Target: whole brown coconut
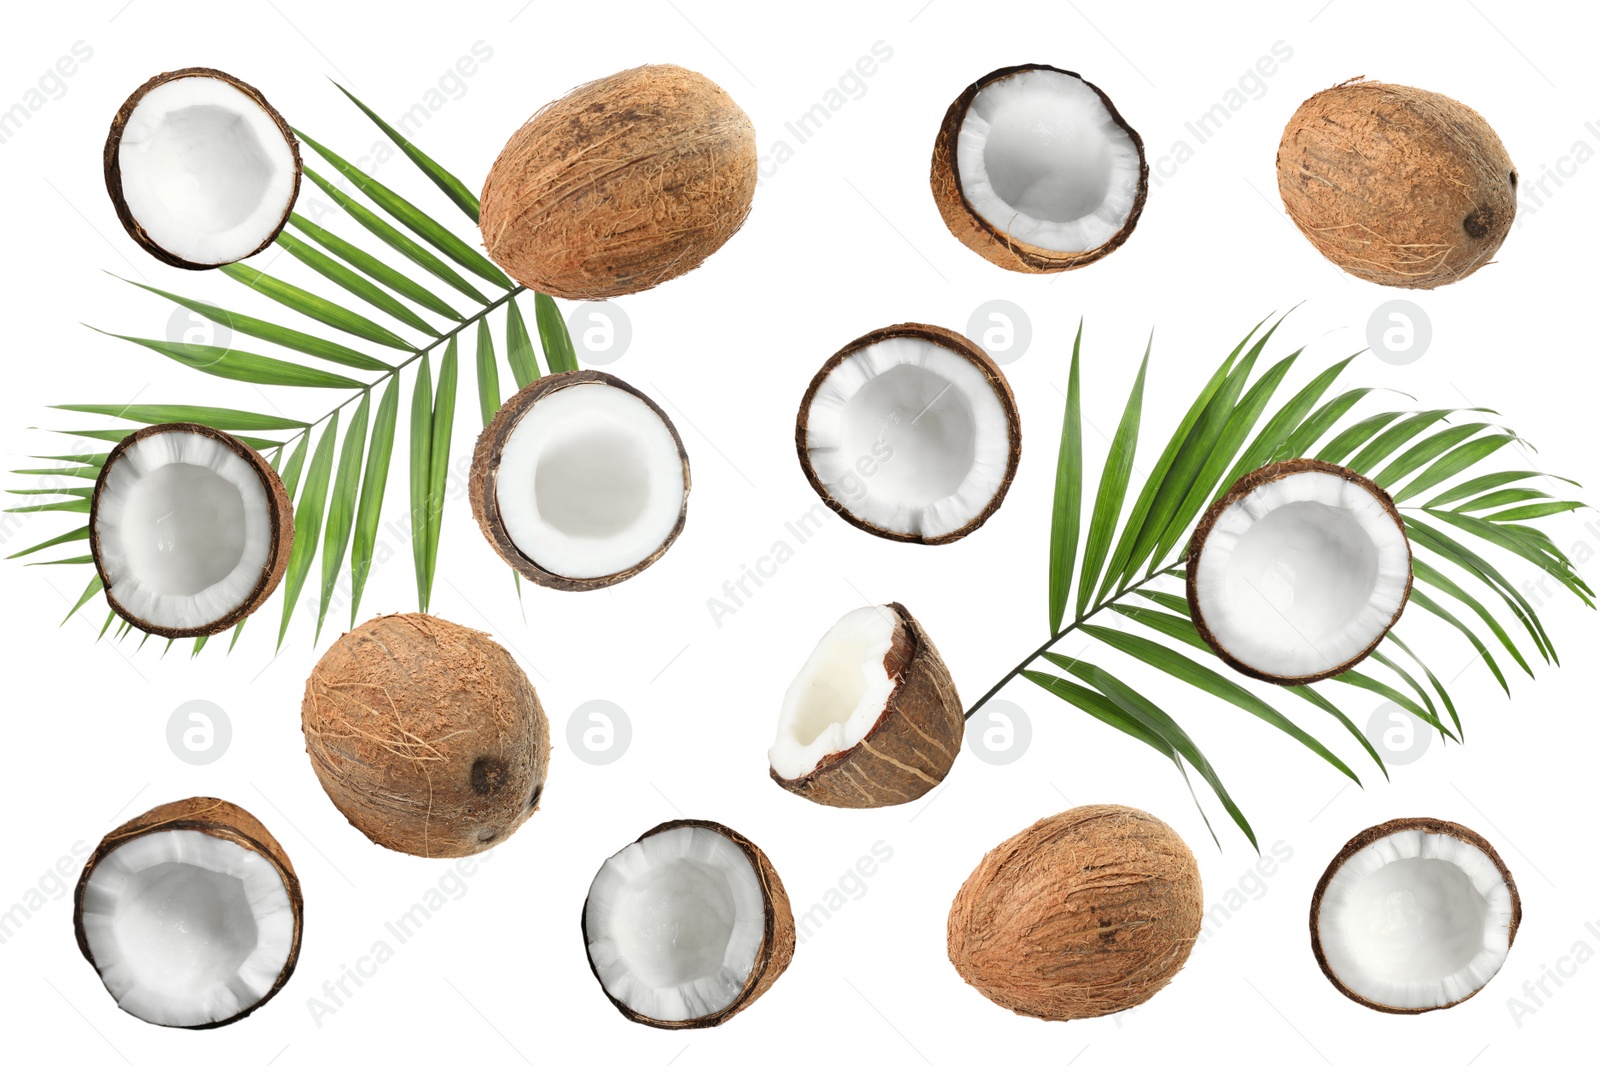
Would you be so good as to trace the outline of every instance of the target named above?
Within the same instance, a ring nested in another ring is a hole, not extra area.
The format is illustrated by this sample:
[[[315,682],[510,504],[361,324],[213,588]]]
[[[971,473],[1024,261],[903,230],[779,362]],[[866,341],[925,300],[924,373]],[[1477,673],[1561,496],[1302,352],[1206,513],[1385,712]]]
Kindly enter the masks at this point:
[[[694,269],[741,228],[750,208],[758,176],[755,131],[748,117],[722,88],[702,75],[670,64],[632,68],[581,86],[541,109],[511,137],[490,171],[481,195],[480,228],[489,256],[522,285],[555,296],[576,299],[603,299],[647,289]]]
[[[1118,1012],[1145,1002],[1171,981],[1188,957],[1201,926],[1203,909],[1200,875],[1191,850],[1168,825],[1142,811],[1114,804],[1079,807],[1040,821],[989,852],[954,897],[948,920],[948,955],[962,977],[990,1000],[1019,1014],[1049,1020],[1090,1018]]]
[[[1277,155],[1278,188],[1288,213],[1305,236],[1328,259],[1350,274],[1384,285],[1429,289],[1464,278],[1491,260],[1514,223],[1518,174],[1497,134],[1475,110],[1447,96],[1411,87],[1356,79],[1317,93],[1300,105],[1286,125]]]
[[[550,747],[548,722],[535,691],[513,658],[488,635],[426,614],[381,615],[344,635],[325,653],[308,678],[302,709],[302,728],[313,768],[331,800],[352,825],[383,847],[425,857],[455,857],[484,851],[510,836],[537,808],[546,776]]]

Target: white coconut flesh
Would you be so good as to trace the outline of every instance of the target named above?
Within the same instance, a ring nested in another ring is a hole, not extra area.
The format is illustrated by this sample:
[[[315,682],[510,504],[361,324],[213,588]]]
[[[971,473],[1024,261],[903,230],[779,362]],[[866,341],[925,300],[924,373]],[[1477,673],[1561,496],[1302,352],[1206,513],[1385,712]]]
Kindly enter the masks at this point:
[[[173,431],[149,435],[124,450],[112,466],[100,491],[95,518],[100,562],[115,599],[128,613],[154,626],[176,629],[201,627],[224,617],[247,600],[258,585],[271,553],[272,526],[267,490],[256,467],[220,441],[199,433]]]
[[[1054,70],[1036,69],[1017,73],[986,85],[973,97],[956,138],[961,190],[972,209],[994,228],[1016,240],[1054,252],[1085,252],[1102,246],[1122,230],[1137,203],[1141,170],[1140,149],[1093,88],[1075,76]]]
[[[852,749],[869,733],[883,715],[896,683],[887,673],[884,662],[891,649],[900,619],[888,606],[866,606],[847,613],[825,634],[785,693],[776,738],[768,754],[772,769],[785,779],[794,780],[811,773],[826,756]]]
[[[296,153],[271,115],[239,88],[217,77],[195,75],[168,81],[145,94],[132,111],[123,130],[118,151],[122,197],[131,215],[159,247],[192,264],[214,265],[232,262],[252,254],[274,233],[291,208],[296,186]]]
[[[590,956],[603,987],[614,998],[641,1016],[660,1021],[686,1021],[711,1015],[729,1006],[743,992],[766,934],[766,902],[755,867],[742,849],[718,832],[694,826],[681,826],[648,836],[610,857],[594,879],[585,907],[584,921]]]
[[[146,833],[114,849],[98,863],[88,879],[83,897],[82,929],[101,979],[123,1010],[154,1024],[189,1027],[227,1020],[259,1003],[277,981],[292,951],[295,919],[290,899],[279,869],[259,852],[194,829]]]
[[[1318,936],[1329,967],[1343,986],[1372,1003],[1408,1010],[1446,1006],[1457,1002],[1483,987],[1501,967],[1509,952],[1514,904],[1510,890],[1495,863],[1477,847],[1449,835],[1409,829],[1380,839],[1352,855],[1328,882],[1319,911]]]
[[[674,532],[682,509],[686,485],[677,439],[659,414],[637,395],[602,382],[583,382],[548,393],[532,405],[510,433],[502,449],[496,481],[497,502],[506,533],[522,554],[548,572],[575,579],[606,577],[632,568],[650,557]]]
[[[1329,473],[1308,470],[1267,482],[1228,506],[1216,521],[1199,554],[1196,589],[1200,611],[1215,640],[1237,660],[1273,677],[1305,677],[1338,668],[1357,658],[1385,633],[1405,599],[1411,555],[1403,532],[1383,502],[1359,484]]]
[[[866,523],[895,532],[932,538],[960,530],[982,514],[1003,486],[1011,454],[1008,415],[989,380],[971,361],[941,345],[918,337],[900,336],[880,340],[849,355],[833,368],[816,390],[807,413],[807,449],[810,466],[830,497]]]

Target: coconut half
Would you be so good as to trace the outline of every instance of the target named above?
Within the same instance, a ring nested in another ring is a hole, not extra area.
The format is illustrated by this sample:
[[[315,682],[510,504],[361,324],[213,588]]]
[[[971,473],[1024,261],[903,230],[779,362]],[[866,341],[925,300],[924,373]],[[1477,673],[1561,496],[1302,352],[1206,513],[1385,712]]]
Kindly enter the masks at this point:
[[[74,894],[74,927],[78,945],[122,1010],[152,1024],[193,1029],[215,1028],[242,1019],[275,995],[289,979],[299,958],[304,906],[299,882],[283,849],[261,823],[243,809],[217,798],[198,797],[161,805],[115,829],[102,840],[85,864]]]
[[[110,607],[133,626],[151,634],[174,638],[218,633],[244,619],[271,596],[286,570],[294,538],[293,507],[279,477],[262,456],[231,435],[193,422],[147,426],[124,439],[108,455],[91,494],[90,547]]]
[[[659,559],[683,530],[691,481],[687,455],[673,423],[654,401],[619,378],[597,371],[575,371],[539,378],[505,402],[478,439],[469,478],[469,493],[474,516],[494,550],[523,577],[543,586],[567,590],[598,589],[629,579]]]
[[[1456,823],[1430,818],[1402,818],[1367,829],[1349,841],[1329,865],[1315,888],[1310,911],[1311,946],[1321,970],[1341,993],[1358,1003],[1384,1013],[1413,1014],[1455,1006],[1479,992],[1503,966],[1521,921],[1521,901],[1512,875],[1493,847],[1481,835]]]
[[[1202,518],[1191,540],[1187,578],[1188,603],[1198,633],[1226,663],[1253,678],[1294,686],[1326,678],[1351,668],[1372,652],[1402,615],[1412,584],[1411,553],[1402,518],[1387,491],[1349,469],[1312,459],[1294,459],[1263,467],[1241,478]]]
[[[803,395],[796,425],[796,446],[805,477],[829,507],[854,526],[887,539],[928,544],[950,543],[976,530],[999,508],[1015,475],[1021,448],[1020,420],[1012,391],[996,363],[969,339],[942,327],[908,322],[874,331],[849,343],[822,366]]]
[[[923,628],[901,604],[861,607],[846,614],[823,636],[785,694],[775,742],[769,752],[770,776],[783,788],[820,804],[861,809],[914,801],[941,783],[961,747],[965,719],[950,673]]]
[[[999,69],[972,84],[951,104],[940,127],[932,158],[931,181],[934,199],[947,226],[959,240],[991,262],[1011,270],[1032,273],[1064,271],[1096,262],[1123,244],[1136,226],[1148,194],[1148,170],[1142,141],[1102,90],[1073,72],[1044,65],[1030,64]]]
[[[298,143],[287,123],[257,89],[221,71],[197,66],[160,74],[140,86],[123,104],[114,118],[104,149],[104,178],[119,219],[131,237],[151,255],[172,266],[204,270],[250,257],[270,245],[288,221],[300,186],[301,166]]]
[[[722,1024],[764,994],[790,963],[797,939],[788,895],[766,855],[744,836],[714,821],[678,820],[659,825],[605,861],[590,886],[581,922],[591,969],[611,1002],[631,1021],[665,1029],[705,1028]]]

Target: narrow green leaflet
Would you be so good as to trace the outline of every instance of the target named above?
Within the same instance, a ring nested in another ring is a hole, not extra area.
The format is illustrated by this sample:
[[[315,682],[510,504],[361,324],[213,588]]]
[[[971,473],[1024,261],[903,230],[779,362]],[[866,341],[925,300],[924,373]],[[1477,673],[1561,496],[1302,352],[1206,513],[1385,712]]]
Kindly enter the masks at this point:
[[[428,553],[429,508],[433,430],[433,391],[430,356],[425,354],[418,364],[418,371],[413,387],[409,429],[410,477],[410,528],[420,611],[427,612],[430,592]]]
[[[78,437],[118,443],[136,430],[132,427],[122,427],[102,430],[52,430],[51,432]],[[281,441],[235,433],[235,438],[258,451],[265,452],[281,446]]]
[[[1278,452],[1302,426],[1315,405],[1356,357],[1350,356],[1324,370],[1278,410],[1239,456],[1234,465],[1219,482],[1224,491],[1246,474],[1278,458],[1294,458],[1299,456],[1277,456]]]
[[[339,419],[337,410],[330,417],[312,455],[303,488],[295,506],[295,537],[284,581],[284,599],[278,642],[280,648],[318,547],[326,505]]]
[[[1565,559],[1552,557],[1535,542],[1520,535],[1520,527],[1488,521],[1478,517],[1450,511],[1428,511],[1430,516],[1473,534],[1518,556],[1538,567],[1557,579],[1589,607],[1594,608],[1593,592]]]
[[[1429,711],[1437,717],[1437,709],[1428,690],[1418,682],[1414,676],[1396,661],[1381,650],[1374,649],[1369,656],[1372,661],[1386,667],[1400,679],[1416,696]]]
[[[1466,442],[1440,458],[1393,496],[1396,502],[1402,502],[1434,487],[1470,468],[1517,438],[1509,434],[1498,434]]]
[[[408,141],[397,131],[341,85],[335,86],[390,138],[414,164],[460,208],[475,225],[479,222],[479,200],[461,181]]]
[[[1434,714],[1421,704],[1390,686],[1362,672],[1352,669],[1348,669],[1328,680],[1376,693],[1393,702],[1435,728],[1445,738],[1460,741],[1458,737]]]
[[[84,591],[71,608],[60,624],[64,625],[74,614],[103,589],[104,583],[97,572],[89,581]]]
[[[1437,409],[1412,414],[1380,432],[1348,461],[1344,465],[1362,474],[1368,474],[1372,466],[1394,452],[1394,450],[1419,435],[1430,426],[1458,412],[1454,409]]]
[[[90,404],[53,405],[58,410],[105,415],[145,424],[155,424],[171,422],[193,422],[222,430],[253,430],[302,429],[308,426],[306,422],[224,408],[180,405]]]
[[[1384,427],[1402,416],[1403,412],[1389,411],[1372,415],[1346,428],[1332,438],[1314,457],[1322,462],[1341,463],[1357,448],[1368,441]]]
[[[535,311],[536,325],[549,369],[552,374],[578,370],[579,366],[567,327],[554,300],[546,294],[535,293]]]
[[[540,377],[539,370],[531,338],[516,300],[506,303],[507,356],[518,391]]]
[[[305,433],[301,434],[294,449],[290,454],[287,462],[280,472],[280,478],[288,495],[291,499],[295,498],[308,449],[310,438],[309,428]]]
[[[1068,387],[1058,459],[1052,518],[1049,570],[1049,605],[1050,631],[1053,635],[1060,632],[1070,588],[1080,534],[1083,454],[1080,394],[1080,354],[1082,335],[1081,319],[1070,362]]]
[[[1112,441],[1098,486],[1095,505],[1091,517],[1080,575],[1075,615],[1080,619],[1086,615],[1091,595],[1107,558],[1124,502],[1134,460],[1140,428],[1144,390],[1150,356],[1150,347],[1148,343],[1122,416]]]
[[[1361,728],[1356,725],[1350,718],[1312,685],[1286,686],[1288,692],[1328,714],[1341,724],[1363,748],[1388,780],[1389,774],[1381,756]]]
[[[1487,510],[1539,499],[1548,499],[1550,495],[1539,490],[1524,488],[1506,488],[1492,491],[1459,504],[1454,510],[1465,512]]]
[[[392,248],[457,291],[481,304],[487,304],[489,300],[466,280],[437,257],[370,210],[350,197],[336,186],[309,167],[303,167],[303,175],[310,180],[359,224]]]
[[[1374,390],[1367,388],[1359,388],[1346,391],[1323,405],[1305,419],[1264,462],[1273,462],[1306,457],[1312,446],[1334,425],[1358,403]],[[1247,471],[1239,470],[1233,481]]]
[[[296,214],[290,216],[290,224],[315,242],[369,277],[423,308],[458,322],[463,320],[461,314],[429,289],[353,244]],[[382,302],[373,304],[419,330],[437,334],[427,323],[404,306],[390,301],[379,292]]]
[[[1387,635],[1386,639],[1401,649],[1421,668],[1449,714],[1456,729],[1457,734],[1464,737],[1463,725],[1450,694],[1432,670],[1427,665],[1392,629]]]
[[[315,320],[377,344],[405,351],[414,350],[409,343],[391,331],[363,316],[347,310],[315,294],[271,276],[243,263],[232,263],[218,268],[221,272],[267,297]]]
[[[399,379],[397,374],[389,383],[380,401],[374,421],[354,527],[351,563],[351,627],[355,626],[361,597],[371,566],[391,459],[398,414]]]
[[[89,539],[90,530],[87,524],[6,556],[7,559],[15,559],[27,556],[39,551],[60,545]]]
[[[295,387],[358,389],[364,384],[352,378],[315,368],[237,350],[232,348],[145,339],[95,330],[100,333],[137,344],[204,373],[236,381],[258,384]]]
[[[94,481],[98,479],[101,467],[82,465],[80,466],[71,466],[13,469],[11,473],[33,476],[70,477]]]
[[[1553,477],[1536,471],[1521,470],[1517,471],[1498,471],[1482,475],[1463,482],[1430,500],[1423,506],[1427,509],[1439,509],[1450,503],[1470,497],[1480,493],[1519,481]],[[1578,483],[1565,478],[1553,478],[1579,488]]]
[[[1381,486],[1392,488],[1402,479],[1456,446],[1490,427],[1486,422],[1474,422],[1450,427],[1427,437],[1412,446],[1395,458],[1377,474],[1371,479]]]
[[[3,509],[5,513],[63,512],[88,514],[91,509],[91,501],[87,499],[70,499],[72,500],[27,505]]]
[[[329,162],[339,173],[402,224],[460,266],[501,289],[510,290],[515,284],[487,258],[454,233],[435,221],[413,204],[365,172],[324,147],[297,129],[296,134]]]
[[[328,610],[353,527],[358,497],[370,407],[370,392],[363,392],[345,435],[329,500],[322,556],[322,578],[316,628],[318,638]]]
[[[1437,554],[1475,577],[1497,593],[1530,635],[1547,659],[1559,664],[1559,658],[1531,605],[1520,591],[1486,560],[1450,536],[1423,523],[1413,516],[1406,519],[1407,534],[1416,543]]]
[[[432,418],[432,436],[428,493],[427,560],[427,585],[430,592],[434,582],[448,474],[450,446],[455,412],[457,377],[457,344],[452,336],[441,359]]]
[[[224,326],[235,332],[273,343],[318,358],[356,369],[381,372],[393,369],[389,364],[341,344],[217,307],[206,302],[187,298],[136,282],[128,283],[169,300],[211,321]]]
[[[475,354],[480,408],[483,424],[487,426],[498,410],[501,402],[496,356],[487,318],[479,319]]]
[[[295,258],[325,278],[391,317],[420,332],[437,336],[439,332],[407,306],[363,276],[286,231],[281,233],[275,242]],[[323,231],[325,237],[332,240],[333,236]]]
[[[1533,670],[1497,619],[1478,601],[1451,579],[1422,559],[1413,559],[1413,571],[1415,578],[1458,600],[1472,610],[1490,630],[1529,677],[1535,676]],[[1480,652],[1501,685],[1509,693],[1509,686],[1492,658],[1479,646]],[[1464,632],[1471,631],[1437,608],[1421,604],[1439,614]]]
[[[1484,516],[1488,520],[1494,522],[1521,522],[1560,514],[1587,507],[1589,505],[1575,501],[1550,501],[1511,508]]]
[[[78,496],[86,499],[92,497],[93,486],[59,486],[57,487],[18,489],[11,489],[5,490],[8,494],[21,495],[67,495]]]

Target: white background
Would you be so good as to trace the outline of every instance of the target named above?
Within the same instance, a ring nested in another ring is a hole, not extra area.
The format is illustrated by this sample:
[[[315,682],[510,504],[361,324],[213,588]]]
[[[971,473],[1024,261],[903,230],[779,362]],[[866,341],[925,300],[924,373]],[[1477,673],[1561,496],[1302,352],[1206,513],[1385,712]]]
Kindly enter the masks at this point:
[[[626,300],[633,346],[609,367],[661,400],[685,437],[695,476],[687,532],[660,564],[621,587],[577,595],[513,587],[452,484],[434,610],[495,634],[526,666],[552,719],[555,751],[542,811],[459,883],[448,864],[382,851],[348,826],[317,787],[297,727],[303,678],[348,618],[336,610],[316,647],[304,616],[274,656],[275,599],[230,655],[95,641],[100,605],[56,627],[87,571],[3,564],[8,817],[0,909],[23,903],[29,918],[0,947],[0,1011],[9,1062],[69,1062],[617,1061],[690,1064],[801,1060],[966,1064],[993,1058],[1076,1063],[1174,1061],[1521,1063],[1589,1059],[1600,964],[1572,962],[1600,948],[1592,845],[1596,618],[1569,597],[1528,588],[1568,664],[1501,694],[1461,640],[1416,611],[1401,629],[1453,685],[1468,728],[1465,747],[1434,745],[1385,784],[1346,734],[1288,707],[1364,774],[1364,792],[1264,724],[1097,649],[1093,654],[1163,702],[1195,734],[1279,861],[1262,877],[1254,853],[1209,799],[1219,850],[1174,771],[1151,752],[1020,681],[1005,694],[1032,718],[1032,748],[1007,767],[962,754],[944,789],[912,807],[863,812],[815,808],[773,786],[763,763],[783,689],[821,631],[854,605],[900,599],[925,622],[969,703],[1042,637],[1052,469],[1071,333],[1084,317],[1088,465],[1097,471],[1148,332],[1156,331],[1141,472],[1205,377],[1251,322],[1299,303],[1268,355],[1310,345],[1289,389],[1363,344],[1367,317],[1387,298],[1411,297],[1433,320],[1432,348],[1407,367],[1358,359],[1346,381],[1403,389],[1424,406],[1491,406],[1541,450],[1503,458],[1596,483],[1592,303],[1600,166],[1585,161],[1532,201],[1539,176],[1582,143],[1600,149],[1592,13],[1511,3],[1017,4],[809,4],[782,12],[729,3],[172,3],[116,1],[12,8],[0,44],[0,108],[16,103],[80,40],[93,52],[1,148],[7,337],[0,424],[8,470],[74,443],[32,428],[85,424],[46,405],[133,400],[226,404],[317,417],[328,397],[234,387],[78,325],[162,337],[171,307],[102,271],[273,316],[229,279],[166,269],[125,238],[103,190],[99,153],[114,109],[148,75],[183,65],[216,65],[260,87],[291,122],[356,160],[380,137],[323,77],[338,79],[392,119],[447,82],[416,141],[474,187],[522,119],[575,84],[643,62],[675,62],[706,72],[750,111],[764,154],[788,139],[794,158],[767,166],[748,225],[698,272]],[[963,329],[976,306],[1002,297],[1032,319],[1032,346],[1006,368],[1023,413],[1024,461],[1005,507],[978,534],[930,550],[876,540],[833,519],[718,628],[706,604],[816,502],[794,460],[790,421],[803,386],[828,354],[869,328],[912,319]],[[1041,816],[1090,801],[1130,803],[1168,820],[1195,848],[1215,916],[1182,974],[1147,1005],[1123,1016],[1062,1025],[1013,1017],[965,986],[944,957],[945,911],[984,851]],[[306,931],[298,972],[278,998],[243,1023],[207,1034],[159,1030],[118,1011],[72,943],[70,893],[84,851],[117,823],[157,803],[198,793],[228,797],[257,813],[288,850],[305,885]],[[1521,214],[1496,263],[1462,284],[1411,295],[1349,279],[1320,259],[1280,212],[1272,160],[1283,121],[1313,91],[1361,74],[1438,90],[1472,104],[1496,127],[1524,177]],[[1153,166],[1185,139],[1194,156],[1155,182],[1136,234],[1105,262],[1059,277],[1026,277],[989,266],[946,233],[927,190],[927,162],[940,116],[966,83],[994,68],[1032,60],[1068,67],[1101,85],[1145,139]],[[590,978],[577,925],[586,886],[602,859],[654,824],[679,816],[725,820],[769,851],[799,911],[850,890],[768,995],[719,1031],[668,1034],[625,1023]],[[1418,1018],[1380,1016],[1338,996],[1312,962],[1305,922],[1311,887],[1336,848],[1361,828],[1401,814],[1458,819],[1494,841],[1522,888],[1525,922],[1504,971],[1472,1002]],[[442,878],[463,891],[319,1024],[310,1004]],[[211,766],[188,766],[167,749],[166,720],[189,699],[213,700],[232,720],[232,747]],[[600,698],[626,709],[634,739],[613,765],[586,765],[564,740],[573,709]],[[893,54],[805,145],[784,131],[879,41]],[[361,615],[416,607],[409,546],[388,533]],[[1293,53],[1204,145],[1186,130],[1281,40]],[[453,209],[403,161],[378,164],[380,178],[472,235]],[[1546,525],[1581,560],[1600,553],[1600,524],[1586,511]],[[4,527],[7,553],[69,527],[67,516],[37,516]],[[466,358],[454,452],[467,456],[479,419]],[[857,885],[848,874],[880,840],[893,856]],[[404,509],[404,441],[398,442],[387,518]],[[493,54],[458,83],[445,76],[479,41]],[[1334,695],[1364,724],[1380,701],[1344,688]],[[1558,968],[1569,975],[1534,1001],[1522,985]],[[287,256],[273,270],[306,280]]]

